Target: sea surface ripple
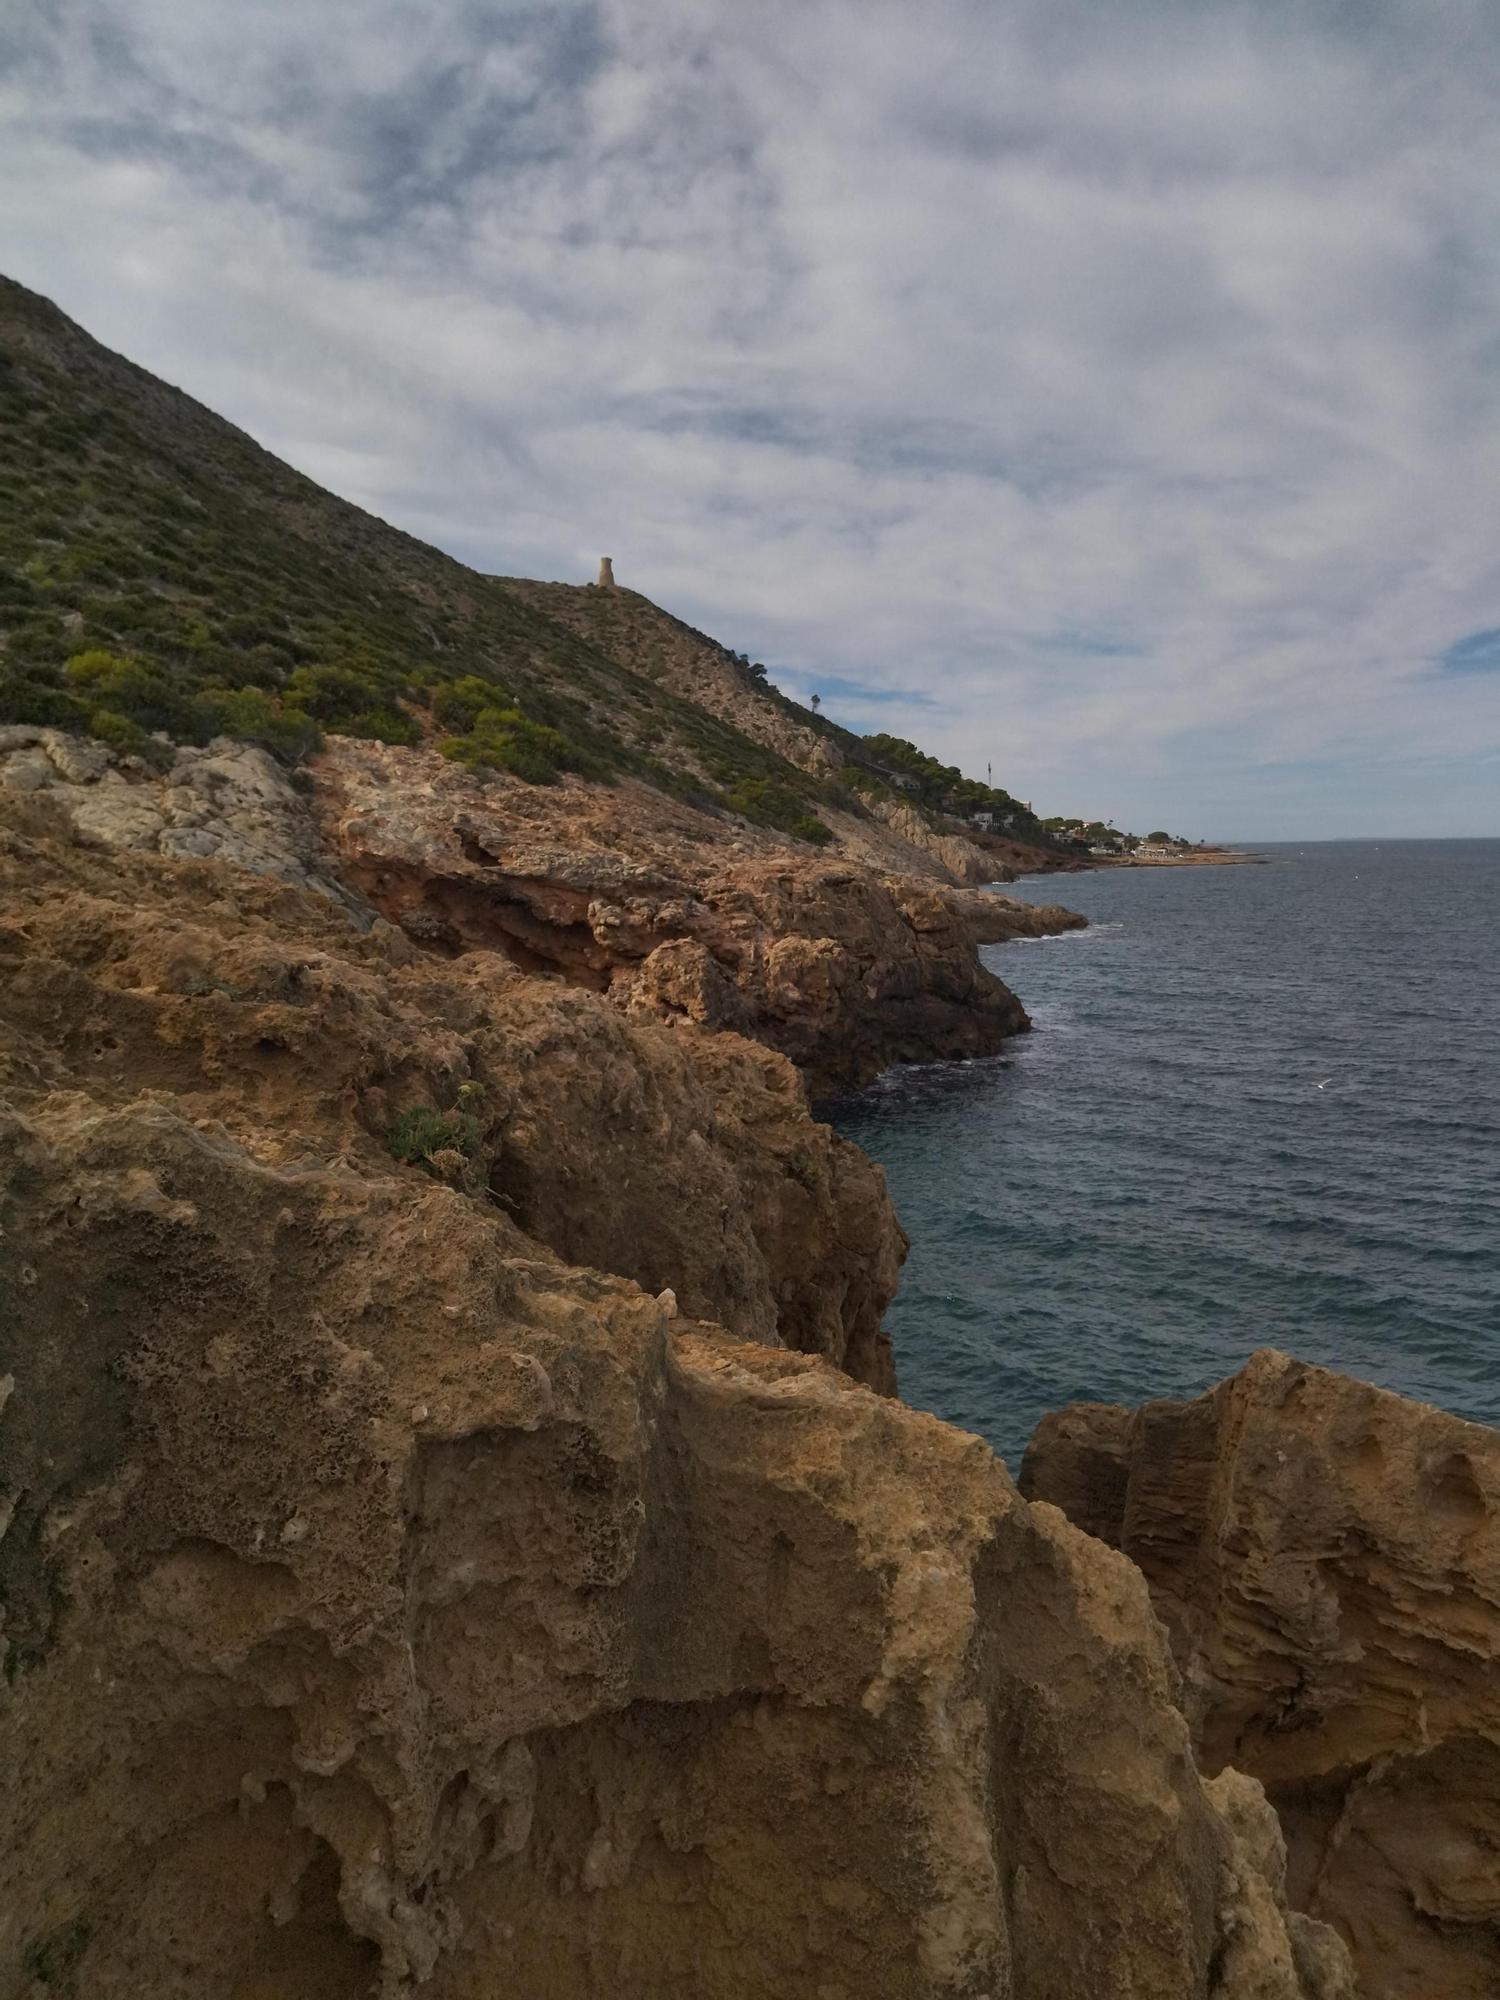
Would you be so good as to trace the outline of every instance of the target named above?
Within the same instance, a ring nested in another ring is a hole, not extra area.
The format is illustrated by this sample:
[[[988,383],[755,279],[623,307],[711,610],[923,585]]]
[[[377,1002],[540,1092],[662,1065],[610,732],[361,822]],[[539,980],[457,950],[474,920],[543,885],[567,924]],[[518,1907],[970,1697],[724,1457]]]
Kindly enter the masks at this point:
[[[882,1164],[913,1247],[889,1321],[904,1398],[986,1438],[1015,1468],[1039,1415],[1078,1398],[1123,1402],[1200,1392],[1267,1343],[1486,1423],[1500,1423],[1500,840],[1330,843],[1267,847],[1265,866],[1110,871],[1026,880],[1005,891],[1033,901],[1064,901],[1090,917],[1089,931],[985,949],[985,961],[1022,996],[1036,1027],[991,1060],[905,1068],[833,1108],[833,1122]]]

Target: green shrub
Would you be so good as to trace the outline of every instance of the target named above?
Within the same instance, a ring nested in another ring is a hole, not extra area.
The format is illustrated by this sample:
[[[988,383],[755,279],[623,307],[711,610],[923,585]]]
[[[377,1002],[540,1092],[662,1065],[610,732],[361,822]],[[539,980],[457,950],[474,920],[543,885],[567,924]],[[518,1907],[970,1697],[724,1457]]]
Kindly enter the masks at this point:
[[[86,704],[51,681],[8,667],[0,669],[0,720],[37,726],[78,730],[86,726],[88,711]]]
[[[175,736],[196,734],[191,707],[163,674],[135,657],[117,655],[100,648],[76,654],[66,662],[64,673],[69,685],[92,704],[134,722],[144,730],[161,730]]]
[[[420,726],[413,718],[392,708],[377,708],[361,712],[348,719],[341,727],[341,734],[401,746],[415,746],[421,739]]]
[[[193,705],[201,733],[206,736],[225,735],[253,742],[292,759],[300,759],[320,747],[324,736],[317,722],[303,711],[258,687],[207,688],[194,697]]]
[[[224,639],[235,646],[249,648],[268,643],[277,643],[285,638],[286,619],[278,613],[263,614],[233,614],[226,619],[223,628]]]
[[[826,844],[833,837],[830,829],[810,812],[806,801],[788,787],[766,778],[741,779],[725,795],[725,802],[731,810],[759,824],[787,833],[816,845]]]
[[[89,734],[121,752],[143,754],[152,743],[152,738],[135,722],[125,715],[106,709],[97,709],[89,715],[87,726]]]
[[[297,669],[286,684],[287,699],[322,723],[335,728],[354,716],[379,704],[386,691],[369,675],[349,667],[316,664]]]
[[[26,620],[11,629],[6,650],[13,661],[22,661],[35,665],[59,667],[67,657],[72,643],[56,619],[39,617]]]
[[[408,746],[421,740],[418,724],[396,707],[396,696],[404,690],[404,681],[378,673],[363,663],[297,667],[284,684],[287,702],[334,732]]]
[[[444,740],[438,747],[443,755],[472,769],[490,769],[509,772],[531,783],[551,783],[570,759],[567,741],[556,729],[530,721],[518,708],[491,708],[480,711],[468,734]]]
[[[470,1112],[459,1109],[441,1112],[431,1107],[415,1107],[400,1114],[387,1132],[387,1143],[392,1156],[400,1163],[418,1165],[439,1178],[473,1189],[481,1183],[483,1126]],[[465,1089],[465,1101],[474,1101],[476,1093]]]
[[[469,675],[439,687],[432,698],[432,710],[437,721],[457,734],[467,734],[473,730],[481,714],[488,709],[510,709],[513,705],[513,698],[501,688],[474,675]]]

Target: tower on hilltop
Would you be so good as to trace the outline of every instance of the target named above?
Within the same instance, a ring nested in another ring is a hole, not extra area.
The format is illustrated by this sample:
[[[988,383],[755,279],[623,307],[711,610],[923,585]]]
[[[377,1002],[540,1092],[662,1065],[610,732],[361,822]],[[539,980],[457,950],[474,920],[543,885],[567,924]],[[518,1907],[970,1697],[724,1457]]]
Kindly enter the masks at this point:
[[[614,587],[615,583],[611,556],[603,556],[600,561],[599,575],[597,581],[599,587]]]

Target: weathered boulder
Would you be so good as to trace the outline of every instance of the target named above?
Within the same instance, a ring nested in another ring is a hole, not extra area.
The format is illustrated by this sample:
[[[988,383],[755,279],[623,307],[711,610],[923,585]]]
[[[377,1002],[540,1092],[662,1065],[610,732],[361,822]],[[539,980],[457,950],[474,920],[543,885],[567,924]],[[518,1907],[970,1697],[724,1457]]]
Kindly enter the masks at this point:
[[[1056,1503],[1074,1522],[1127,1554],[1143,1569],[1184,1676],[1186,1708],[1205,1769],[1233,1764],[1262,1778],[1287,1832],[1293,1905],[1334,1924],[1350,1942],[1368,2000],[1477,2000],[1500,1991],[1500,1433],[1268,1350],[1203,1398],[1125,1408],[1082,1404],[1044,1418],[1024,1459],[1022,1492]]]

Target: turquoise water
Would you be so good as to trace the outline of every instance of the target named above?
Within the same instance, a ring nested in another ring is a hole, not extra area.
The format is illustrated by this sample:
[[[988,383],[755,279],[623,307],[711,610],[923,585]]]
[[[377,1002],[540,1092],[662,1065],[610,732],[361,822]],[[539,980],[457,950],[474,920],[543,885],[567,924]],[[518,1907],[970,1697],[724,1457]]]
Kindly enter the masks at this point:
[[[1485,1422],[1500,1423],[1500,841],[1317,844],[1268,848],[1264,867],[1110,871],[1021,882],[1006,893],[1071,904],[1092,920],[1089,932],[985,949],[985,960],[1022,996],[1036,1027],[992,1060],[902,1069],[834,1109],[833,1122],[883,1164],[913,1248],[889,1319],[905,1399],[985,1436],[1014,1468],[1039,1414],[1077,1397],[1121,1401],[1201,1391],[1268,1343]]]

